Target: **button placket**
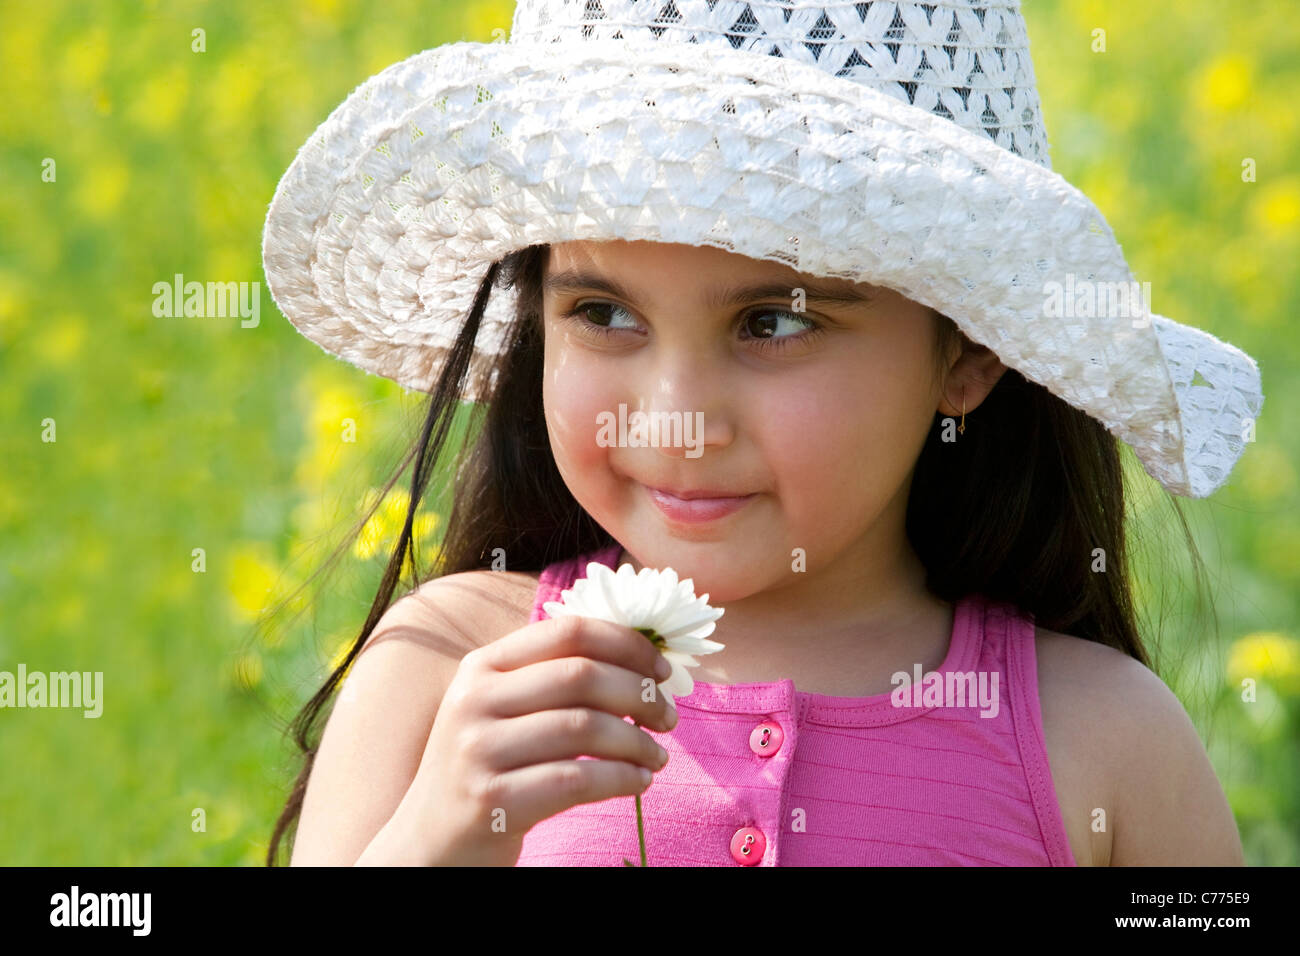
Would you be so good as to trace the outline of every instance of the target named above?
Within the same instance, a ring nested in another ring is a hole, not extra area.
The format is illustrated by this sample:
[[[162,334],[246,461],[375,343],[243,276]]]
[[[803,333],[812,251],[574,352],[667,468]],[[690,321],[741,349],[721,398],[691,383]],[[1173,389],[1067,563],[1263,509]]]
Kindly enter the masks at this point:
[[[730,853],[737,864],[745,866],[757,865],[764,859],[768,845],[768,837],[759,825],[747,825],[736,830],[730,842]],[[760,757],[767,758],[775,756],[782,747],[785,737],[785,732],[780,722],[769,716],[753,727],[748,738],[749,747],[752,753]],[[784,801],[778,797],[776,812],[772,814],[772,820],[779,820],[780,809]],[[789,767],[773,767],[784,779]]]
[[[716,711],[730,714],[732,718],[718,721],[718,730],[727,730],[716,738],[720,752],[716,756],[727,761],[719,766],[719,779],[726,781],[733,830],[726,846],[733,862],[742,866],[778,866],[782,855],[781,835],[793,767],[793,755],[798,739],[800,701],[791,680],[785,679],[769,684],[742,685],[717,689]]]

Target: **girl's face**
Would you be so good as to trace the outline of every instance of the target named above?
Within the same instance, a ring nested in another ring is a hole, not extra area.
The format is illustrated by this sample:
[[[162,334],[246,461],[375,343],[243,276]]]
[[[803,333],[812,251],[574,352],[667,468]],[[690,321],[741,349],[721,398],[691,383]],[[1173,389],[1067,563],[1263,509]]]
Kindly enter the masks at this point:
[[[717,605],[790,582],[801,548],[808,574],[847,560],[875,565],[899,553],[911,472],[942,400],[936,365],[936,320],[930,310],[891,290],[801,274],[780,263],[753,259],[711,247],[623,241],[552,245],[544,278],[545,351],[543,397],[550,443],[559,471],[578,502],[644,566],[672,567]],[[736,512],[692,524],[668,516],[656,503],[648,488],[753,495]],[[676,413],[684,426],[702,422],[702,433],[661,431],[657,447],[617,446],[620,405],[631,435],[634,411]]]

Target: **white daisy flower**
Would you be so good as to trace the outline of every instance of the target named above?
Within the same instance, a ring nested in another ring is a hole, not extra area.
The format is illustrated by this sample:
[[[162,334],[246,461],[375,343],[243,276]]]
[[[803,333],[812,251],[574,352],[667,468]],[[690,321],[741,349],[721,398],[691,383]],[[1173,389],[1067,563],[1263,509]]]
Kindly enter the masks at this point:
[[[711,654],[724,649],[725,645],[705,638],[715,630],[717,620],[725,610],[708,606],[708,593],[696,597],[692,578],[680,582],[673,568],[660,569],[644,568],[637,574],[630,563],[625,563],[615,572],[600,562],[590,562],[585,577],[561,593],[561,601],[546,602],[543,607],[548,616],[581,615],[624,625],[642,632],[657,646],[673,668],[670,677],[658,686],[673,708],[676,696],[690,696],[695,684],[687,668],[700,665],[695,655]]]

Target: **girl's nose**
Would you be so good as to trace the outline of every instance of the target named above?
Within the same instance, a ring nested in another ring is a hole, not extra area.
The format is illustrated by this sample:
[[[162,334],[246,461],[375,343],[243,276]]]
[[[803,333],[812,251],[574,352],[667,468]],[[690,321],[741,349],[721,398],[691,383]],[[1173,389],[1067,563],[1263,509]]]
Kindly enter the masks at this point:
[[[695,459],[724,448],[734,440],[735,426],[730,412],[725,405],[715,402],[695,404],[689,401],[680,403],[658,400],[642,403],[649,420],[657,427],[658,438],[650,443],[667,457]]]
[[[710,451],[724,447],[734,440],[735,425],[734,390],[718,371],[714,358],[698,348],[661,349],[644,371],[646,377],[627,383],[638,390],[637,400],[629,403],[629,407],[637,407],[676,429],[682,440],[678,442],[660,441],[657,445],[666,456],[697,458]]]

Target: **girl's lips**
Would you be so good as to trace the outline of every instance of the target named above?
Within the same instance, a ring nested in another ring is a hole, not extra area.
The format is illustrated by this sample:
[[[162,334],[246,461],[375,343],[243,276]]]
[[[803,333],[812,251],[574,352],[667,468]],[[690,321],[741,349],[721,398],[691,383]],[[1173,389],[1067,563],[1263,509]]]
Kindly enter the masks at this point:
[[[665,516],[672,520],[685,523],[697,523],[715,520],[735,512],[753,498],[753,494],[737,497],[681,499],[659,490],[644,486],[653,502]]]

